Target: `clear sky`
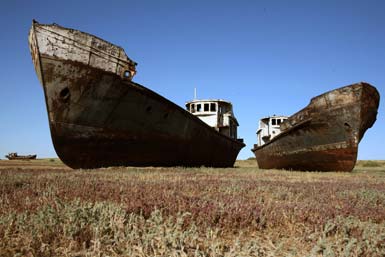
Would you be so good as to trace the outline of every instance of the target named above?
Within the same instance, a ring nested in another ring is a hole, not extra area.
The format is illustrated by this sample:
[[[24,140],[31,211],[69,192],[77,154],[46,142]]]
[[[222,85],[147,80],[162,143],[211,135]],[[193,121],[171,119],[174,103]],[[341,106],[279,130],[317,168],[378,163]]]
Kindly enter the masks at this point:
[[[252,156],[251,148],[256,141],[256,131],[260,117],[274,114],[291,115],[307,105],[312,97],[342,86],[362,81],[366,81],[377,87],[381,96],[385,97],[385,1],[336,1],[289,0],[285,1],[264,0],[260,1],[193,0],[81,1],[37,1],[3,0],[0,4],[1,35],[0,40],[1,59],[0,66],[0,158],[4,158],[4,154],[14,151],[24,154],[36,153],[40,157],[57,157],[51,141],[43,92],[35,73],[28,47],[28,33],[33,18],[42,23],[53,23],[91,33],[123,47],[130,58],[138,62],[136,81],[183,107],[186,101],[192,99],[196,86],[199,98],[219,98],[231,101],[240,126],[238,132],[247,145],[241,152],[237,159],[245,159]],[[376,123],[366,133],[359,146],[359,159],[385,159],[385,140],[384,103],[382,98]]]

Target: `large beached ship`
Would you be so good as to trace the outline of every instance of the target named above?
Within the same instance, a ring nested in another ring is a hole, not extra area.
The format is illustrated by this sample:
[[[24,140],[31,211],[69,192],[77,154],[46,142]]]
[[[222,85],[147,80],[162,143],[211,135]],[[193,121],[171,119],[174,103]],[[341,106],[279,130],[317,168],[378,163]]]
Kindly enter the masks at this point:
[[[358,145],[366,130],[372,126],[376,120],[380,97],[376,88],[367,83],[362,82],[333,90],[313,98],[308,106],[290,117],[282,116],[272,116],[261,119],[257,133],[258,142],[253,149],[259,167],[265,169],[278,169],[324,171],[350,171],[354,168],[357,158]]]
[[[224,127],[219,130],[212,127],[196,116],[156,93],[132,80],[136,72],[136,63],[129,59],[122,48],[90,34],[62,27],[56,24],[46,25],[33,22],[29,35],[29,43],[35,70],[44,90],[52,141],[57,154],[64,163],[73,168],[94,168],[112,166],[202,166],[225,167],[233,166],[239,152],[244,146],[242,140],[237,140],[234,123],[228,124],[231,128],[231,133],[224,128],[226,124],[221,123]],[[227,105],[220,101],[206,102],[217,108],[210,113],[220,118],[230,114],[228,112],[220,112],[222,106]],[[206,115],[205,104],[202,104],[203,111],[198,114]]]

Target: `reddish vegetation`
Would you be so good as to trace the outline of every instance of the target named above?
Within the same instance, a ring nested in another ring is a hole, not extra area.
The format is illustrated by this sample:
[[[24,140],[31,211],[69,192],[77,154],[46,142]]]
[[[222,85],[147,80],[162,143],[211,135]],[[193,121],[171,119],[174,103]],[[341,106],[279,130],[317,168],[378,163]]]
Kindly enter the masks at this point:
[[[67,201],[78,199],[89,202],[110,201],[123,204],[128,212],[141,213],[147,217],[154,209],[160,209],[168,215],[175,215],[180,212],[190,212],[194,221],[202,225],[218,226],[229,229],[234,229],[255,227],[259,228],[281,226],[288,222],[299,223],[314,227],[338,216],[353,216],[365,221],[383,222],[385,218],[385,195],[385,185],[365,175],[330,177],[326,174],[314,176],[308,181],[297,181],[301,175],[286,173],[237,173],[235,169],[212,174],[195,170],[182,170],[172,169],[151,171],[144,169],[140,172],[129,170],[78,171],[59,170],[53,171],[37,170],[27,170],[16,172],[12,169],[0,172],[3,181],[9,181],[8,177],[14,177],[16,173],[20,179],[8,184],[3,184],[1,188],[2,199],[7,199],[7,203],[3,203],[0,214],[4,214],[13,211],[22,212],[27,210],[32,211],[44,203],[39,200],[48,193],[47,201],[54,196]]]
[[[1,180],[0,185],[0,216],[12,213],[34,212],[44,206],[57,204],[57,199],[63,202],[78,200],[91,203],[106,202],[119,204],[128,213],[136,213],[148,218],[154,210],[161,210],[164,216],[177,218],[181,213],[191,213],[184,220],[185,227],[193,223],[202,231],[209,227],[220,230],[223,236],[237,234],[241,231],[247,234],[260,233],[269,233],[270,237],[276,240],[295,236],[306,246],[307,242],[314,244],[316,239],[306,239],[313,233],[324,230],[327,223],[342,217],[349,217],[362,222],[368,222],[382,226],[385,222],[385,183],[383,171],[367,173],[362,171],[351,173],[303,173],[280,171],[261,171],[255,168],[212,169],[156,168],[125,168],[103,169],[90,171],[86,170],[50,169],[26,169],[7,168],[0,171]],[[353,233],[362,234],[362,230]]]

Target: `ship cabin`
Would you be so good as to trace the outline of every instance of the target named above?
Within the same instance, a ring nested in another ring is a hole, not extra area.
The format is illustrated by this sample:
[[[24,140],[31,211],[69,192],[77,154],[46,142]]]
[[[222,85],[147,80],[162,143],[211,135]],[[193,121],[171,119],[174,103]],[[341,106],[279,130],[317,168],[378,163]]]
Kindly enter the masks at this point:
[[[212,127],[220,133],[237,140],[237,128],[239,125],[234,115],[232,105],[230,102],[222,100],[193,100],[186,103],[186,110],[199,118],[208,125]]]
[[[289,117],[285,116],[278,116],[275,115],[263,118],[259,121],[259,127],[256,133],[257,135],[257,145],[258,147],[263,145],[269,142],[270,141],[275,137],[281,133],[281,130],[280,125]]]

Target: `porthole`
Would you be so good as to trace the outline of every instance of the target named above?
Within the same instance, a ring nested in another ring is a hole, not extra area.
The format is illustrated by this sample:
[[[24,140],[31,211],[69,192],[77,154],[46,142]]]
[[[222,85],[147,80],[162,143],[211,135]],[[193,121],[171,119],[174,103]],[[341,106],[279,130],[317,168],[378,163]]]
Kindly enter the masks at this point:
[[[62,100],[66,101],[68,100],[70,96],[70,92],[68,87],[63,88],[60,92],[59,95]]]
[[[124,70],[123,76],[124,78],[129,79],[131,76],[131,72],[127,70],[125,72]]]

